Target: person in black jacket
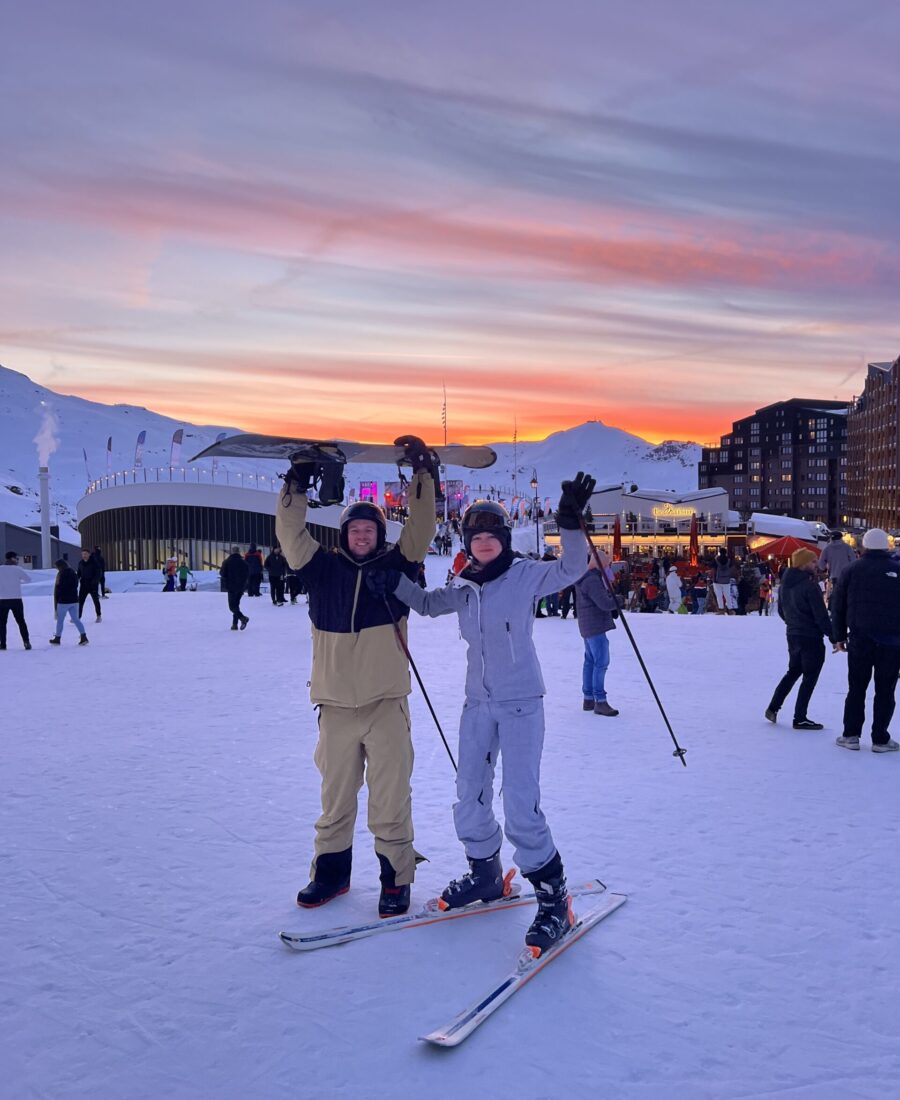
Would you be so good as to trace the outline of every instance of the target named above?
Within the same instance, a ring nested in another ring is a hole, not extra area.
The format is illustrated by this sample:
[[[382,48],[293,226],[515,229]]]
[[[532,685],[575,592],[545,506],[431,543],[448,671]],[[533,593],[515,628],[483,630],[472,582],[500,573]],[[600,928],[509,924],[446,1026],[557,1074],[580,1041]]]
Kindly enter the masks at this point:
[[[799,549],[791,556],[791,566],[785,573],[781,585],[778,612],[786,624],[789,664],[787,672],[776,687],[765,716],[771,723],[776,721],[778,712],[795,682],[803,676],[794,707],[793,728],[801,730],[821,730],[825,726],[808,718],[807,709],[825,659],[823,636],[832,638],[832,627],[816,577],[818,556],[813,550]]]
[[[247,591],[248,598],[261,596],[260,587],[263,577],[263,555],[254,543],[251,543],[248,551],[244,558],[248,568]]]
[[[249,571],[247,563],[240,553],[239,548],[234,546],[230,555],[220,568],[220,575],[223,586],[228,596],[228,605],[233,617],[231,630],[245,629],[250,619],[241,612],[240,603],[247,584]]]
[[[895,708],[895,692],[900,666],[900,565],[889,555],[889,540],[885,531],[875,528],[864,535],[862,557],[841,571],[832,594],[830,606],[836,649],[848,653],[848,687],[843,716],[843,734],[835,740],[838,746],[858,751],[865,714],[866,691],[874,673],[874,695],[872,725],[872,750],[880,753],[897,751],[900,747],[890,736],[888,728]]]
[[[100,545],[95,547],[91,556],[96,563],[99,575],[98,578],[98,588],[101,598],[108,598],[105,582],[106,564]]]
[[[54,606],[56,614],[56,633],[50,640],[50,645],[60,645],[63,626],[67,614],[70,616],[80,635],[80,645],[88,645],[88,638],[78,612],[79,587],[77,575],[65,559],[59,558],[55,564],[58,571],[54,589]]]
[[[96,623],[101,622],[102,612],[98,594],[98,589],[101,573],[98,563],[92,553],[86,549],[81,550],[81,560],[78,564],[77,575],[79,584],[78,601],[78,613],[80,618],[89,595],[93,602],[96,614]]]
[[[275,547],[265,560],[264,566],[267,571],[270,584],[270,592],[272,601],[275,606],[283,606],[285,602],[285,576],[287,568],[287,562],[279,547]]]

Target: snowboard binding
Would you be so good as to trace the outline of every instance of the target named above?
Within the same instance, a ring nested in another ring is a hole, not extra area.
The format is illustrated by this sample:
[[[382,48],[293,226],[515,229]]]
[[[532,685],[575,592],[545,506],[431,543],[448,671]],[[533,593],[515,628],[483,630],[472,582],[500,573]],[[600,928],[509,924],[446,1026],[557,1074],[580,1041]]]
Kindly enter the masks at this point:
[[[283,499],[285,506],[290,505],[294,491],[308,494],[311,488],[316,492],[316,498],[308,501],[310,507],[316,507],[341,504],[344,498],[345,482],[342,472],[347,459],[339,447],[328,448],[317,446],[307,447],[290,455],[291,468],[280,476],[284,479]]]

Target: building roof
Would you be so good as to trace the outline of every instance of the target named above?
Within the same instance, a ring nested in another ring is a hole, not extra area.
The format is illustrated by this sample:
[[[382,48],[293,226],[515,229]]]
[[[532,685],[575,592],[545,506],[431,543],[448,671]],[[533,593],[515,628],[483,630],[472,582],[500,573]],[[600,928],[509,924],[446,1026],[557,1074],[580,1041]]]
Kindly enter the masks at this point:
[[[849,401],[815,399],[799,398],[793,398],[772,403],[756,410],[756,413],[740,418],[741,421],[779,407],[790,406],[796,408],[803,408],[830,413],[838,413],[845,412],[849,406]]]

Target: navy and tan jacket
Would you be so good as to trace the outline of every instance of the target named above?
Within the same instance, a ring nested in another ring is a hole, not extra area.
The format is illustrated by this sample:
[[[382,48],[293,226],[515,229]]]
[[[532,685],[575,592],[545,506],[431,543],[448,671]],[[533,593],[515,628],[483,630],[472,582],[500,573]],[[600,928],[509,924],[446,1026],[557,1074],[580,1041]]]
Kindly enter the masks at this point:
[[[365,583],[365,573],[371,569],[396,569],[414,580],[435,533],[435,505],[434,482],[430,475],[421,471],[412,478],[409,491],[409,516],[396,546],[389,546],[380,554],[360,563],[341,549],[326,551],[311,535],[306,526],[307,497],[296,492],[287,506],[280,494],[276,515],[276,535],[286,558],[308,590],[313,649],[310,695],[313,703],[349,707],[364,706],[381,699],[405,696],[412,690],[407,660],[395,637],[393,624],[384,600],[373,596]],[[407,607],[391,595],[389,602],[405,641]]]

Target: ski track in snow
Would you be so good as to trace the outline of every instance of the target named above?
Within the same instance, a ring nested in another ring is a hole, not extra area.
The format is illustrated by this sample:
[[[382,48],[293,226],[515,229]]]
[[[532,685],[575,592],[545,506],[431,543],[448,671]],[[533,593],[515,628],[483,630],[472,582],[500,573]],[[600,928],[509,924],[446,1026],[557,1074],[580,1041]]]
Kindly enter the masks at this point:
[[[507,970],[520,948],[530,908],[398,933],[306,955],[291,954],[276,939],[279,929],[319,929],[373,916],[379,886],[362,791],[352,892],[319,911],[300,912],[292,900],[307,878],[319,783],[312,759],[317,724],[307,694],[310,645],[305,605],[274,609],[267,597],[247,601],[248,631],[231,633],[224,594],[113,594],[98,625],[85,618],[91,646],[78,650],[70,623],[61,650],[49,650],[50,600],[44,595],[25,600],[35,651],[23,653],[11,621],[10,650],[0,655],[3,725],[0,819],[2,982],[0,986],[1,1093],[12,1098],[331,1097],[434,1096],[467,1088],[499,1097],[722,1098],[873,1100],[900,1095],[896,1016],[900,955],[896,939],[899,757],[837,750],[846,659],[829,656],[810,709],[824,733],[790,730],[790,701],[775,729],[761,715],[787,658],[779,619],[635,615],[630,621],[689,762],[681,768],[623,631],[614,631],[607,690],[622,716],[605,720],[580,711],[581,645],[575,622],[551,618],[534,623],[548,690],[543,803],[571,880],[599,877],[631,900],[533,981],[457,1051],[426,1050],[415,1037],[447,1019]],[[451,824],[452,770],[417,687],[411,696],[417,757],[413,791],[418,848],[431,859],[419,869],[414,904],[436,893],[464,864]],[[410,645],[452,746],[462,699],[464,654],[454,618],[412,618]],[[429,559],[430,582],[441,583],[449,559]]]

